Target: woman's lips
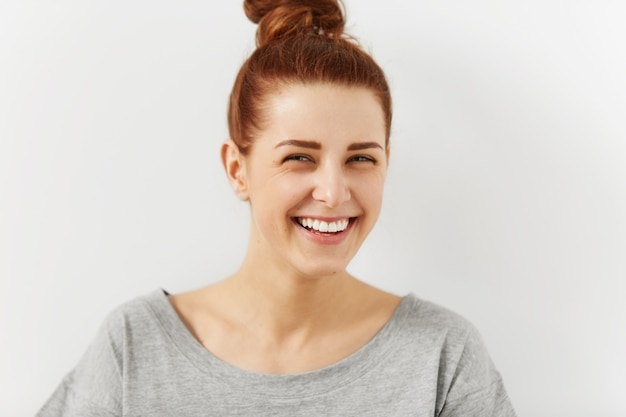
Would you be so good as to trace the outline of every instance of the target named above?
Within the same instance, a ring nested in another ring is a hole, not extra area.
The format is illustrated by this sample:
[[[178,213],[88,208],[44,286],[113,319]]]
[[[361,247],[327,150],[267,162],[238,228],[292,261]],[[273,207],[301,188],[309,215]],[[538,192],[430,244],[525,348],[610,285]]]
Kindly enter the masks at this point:
[[[336,244],[340,243],[348,236],[347,231],[349,231],[354,223],[356,217],[337,218],[332,220],[322,220],[317,218],[301,217],[294,217],[293,220],[305,234],[308,239],[320,244]],[[309,228],[309,222],[311,225]]]
[[[302,227],[316,231],[322,233],[336,233],[344,231],[348,226],[351,219],[347,217],[330,221],[315,218],[307,217],[297,217],[296,220]]]

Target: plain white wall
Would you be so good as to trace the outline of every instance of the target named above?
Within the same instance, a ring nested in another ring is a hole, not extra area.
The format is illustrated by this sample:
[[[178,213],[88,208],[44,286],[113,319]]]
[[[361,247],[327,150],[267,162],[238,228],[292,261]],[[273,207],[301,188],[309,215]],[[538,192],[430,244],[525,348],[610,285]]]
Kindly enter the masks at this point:
[[[464,314],[481,330],[520,416],[618,417],[626,415],[626,255],[626,16],[624,2],[595,0],[458,1],[346,0],[350,30],[385,68],[393,89],[395,109],[391,165],[384,209],[378,225],[351,266],[351,271],[373,284],[398,293],[412,292]],[[227,136],[225,117],[227,97],[237,69],[253,47],[254,26],[246,20],[239,1],[137,1],[3,0],[0,4],[0,407],[1,416],[32,416],[81,355],[105,315],[119,303],[162,286],[174,293],[204,285],[232,273],[242,258],[247,232],[247,208],[230,192],[218,160],[218,146]]]

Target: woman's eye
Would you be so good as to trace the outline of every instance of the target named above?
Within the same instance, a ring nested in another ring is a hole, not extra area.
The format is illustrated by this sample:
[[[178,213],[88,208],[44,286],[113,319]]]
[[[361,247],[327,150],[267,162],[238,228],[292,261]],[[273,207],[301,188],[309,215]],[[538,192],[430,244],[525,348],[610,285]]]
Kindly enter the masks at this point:
[[[365,155],[356,155],[349,158],[349,162],[370,162],[375,163],[376,161],[375,159],[369,156]]]
[[[300,154],[293,154],[295,155],[290,155],[285,158],[284,160],[285,162],[290,161],[296,161],[305,162],[312,161],[312,160],[309,156]]]

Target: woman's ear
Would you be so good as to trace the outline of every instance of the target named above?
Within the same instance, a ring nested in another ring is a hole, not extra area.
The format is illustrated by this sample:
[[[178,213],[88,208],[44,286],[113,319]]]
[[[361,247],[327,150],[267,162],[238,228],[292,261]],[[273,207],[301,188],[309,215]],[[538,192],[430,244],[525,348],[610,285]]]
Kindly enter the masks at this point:
[[[224,169],[228,179],[237,197],[243,201],[248,201],[249,197],[247,186],[245,159],[238,146],[230,139],[224,142],[221,147],[221,158]]]

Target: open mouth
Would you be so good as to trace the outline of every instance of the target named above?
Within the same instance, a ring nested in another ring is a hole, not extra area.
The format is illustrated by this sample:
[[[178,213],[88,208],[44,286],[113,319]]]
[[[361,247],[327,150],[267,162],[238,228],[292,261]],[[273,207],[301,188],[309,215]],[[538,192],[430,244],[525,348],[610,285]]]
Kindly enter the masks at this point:
[[[302,227],[312,232],[320,234],[336,234],[340,233],[344,231],[348,228],[350,224],[355,218],[347,218],[329,222],[317,219],[302,217],[297,217],[293,220]]]

